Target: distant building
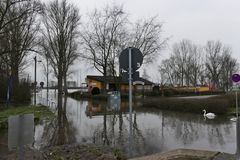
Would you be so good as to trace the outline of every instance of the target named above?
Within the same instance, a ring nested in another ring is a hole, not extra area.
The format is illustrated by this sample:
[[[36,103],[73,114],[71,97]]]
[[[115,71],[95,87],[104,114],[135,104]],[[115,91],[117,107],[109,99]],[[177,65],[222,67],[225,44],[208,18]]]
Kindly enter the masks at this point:
[[[182,86],[184,87],[175,87],[173,88],[180,91],[195,92],[204,92],[211,91],[211,88],[210,87],[206,85],[201,85],[203,86],[198,86],[194,87],[190,86],[191,87]]]
[[[107,90],[111,91],[118,90],[123,92],[127,92],[129,88],[128,80],[121,77],[116,76],[118,77],[107,76],[106,78],[107,84],[106,86]],[[86,78],[86,82],[88,87],[88,91],[90,91],[95,87],[100,88],[98,89],[103,90],[104,84],[104,76],[102,76],[88,75]],[[133,89],[139,91],[143,90],[148,92],[152,91],[152,90],[154,83],[142,78],[138,78],[138,80],[134,82],[133,80]]]
[[[67,81],[67,86],[70,87],[77,87],[77,82],[75,81]],[[56,81],[50,81],[49,83],[49,87],[57,87],[58,85]]]
[[[50,81],[49,83],[49,87],[57,87],[57,82],[55,81]]]
[[[77,82],[75,81],[67,81],[67,87],[77,87]]]

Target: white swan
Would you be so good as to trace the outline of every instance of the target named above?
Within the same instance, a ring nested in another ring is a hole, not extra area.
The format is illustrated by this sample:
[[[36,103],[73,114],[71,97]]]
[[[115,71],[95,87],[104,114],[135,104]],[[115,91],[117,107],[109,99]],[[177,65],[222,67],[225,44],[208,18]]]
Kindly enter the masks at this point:
[[[231,121],[236,122],[237,121],[237,117],[234,117],[230,119]]]
[[[204,112],[203,116],[208,118],[209,119],[214,119],[216,115],[213,113],[206,113],[206,110],[204,108],[203,112]]]

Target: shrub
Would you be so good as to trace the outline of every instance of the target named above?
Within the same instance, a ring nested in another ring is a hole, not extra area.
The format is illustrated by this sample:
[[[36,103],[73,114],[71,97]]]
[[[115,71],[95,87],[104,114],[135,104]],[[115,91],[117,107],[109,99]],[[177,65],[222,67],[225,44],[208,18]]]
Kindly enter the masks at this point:
[[[157,94],[159,94],[160,90],[160,87],[158,86],[154,86],[153,88],[153,92]]]
[[[17,103],[22,103],[29,102],[31,99],[31,89],[29,83],[27,81],[23,81],[19,83],[19,85],[13,88],[13,85],[10,95],[10,102]],[[5,102],[7,99],[7,93],[8,83],[8,79],[4,79],[3,77],[0,81],[0,102]]]
[[[236,107],[236,97],[235,92],[230,92],[228,93],[227,93],[225,97],[227,98],[230,104],[230,107]],[[238,104],[240,104],[240,94],[238,94]]]
[[[163,89],[163,92],[164,96],[170,97],[171,96],[178,95],[178,91],[172,88],[165,88],[167,89]]]
[[[13,98],[12,98],[14,102],[19,103],[19,102],[23,103],[28,102],[31,100],[31,91],[30,84],[27,82],[24,82],[20,83],[18,87],[15,90],[13,94]]]
[[[6,79],[2,77],[0,80],[0,103],[2,100],[2,102],[6,100],[7,86],[7,79]]]
[[[94,87],[91,92],[93,94],[91,95],[96,95],[100,94],[100,89],[98,87]]]

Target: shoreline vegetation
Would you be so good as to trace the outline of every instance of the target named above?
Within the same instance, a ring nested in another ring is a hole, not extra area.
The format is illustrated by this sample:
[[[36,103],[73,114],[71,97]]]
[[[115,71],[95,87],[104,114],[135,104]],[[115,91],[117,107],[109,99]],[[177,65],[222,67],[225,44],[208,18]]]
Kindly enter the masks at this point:
[[[234,93],[229,92],[224,94],[222,92],[217,94],[216,95],[217,91],[214,95],[214,93],[210,94],[209,93],[205,94],[198,95],[196,94],[186,94],[174,96],[161,96],[157,95],[151,96],[154,94],[146,94],[143,99],[141,96],[133,96],[133,101],[141,102],[141,106],[144,107],[154,108],[159,109],[168,110],[180,112],[199,113],[202,113],[202,110],[205,109],[209,112],[213,112],[217,114],[235,114],[235,97]],[[91,100],[96,101],[94,100],[106,101],[107,99],[107,95],[100,94],[98,95],[82,94],[79,92],[74,92],[67,95],[71,97],[78,100]],[[126,94],[121,94],[121,98],[124,102],[128,100],[128,95]],[[210,97],[202,98],[200,97],[202,96],[206,96],[208,95]],[[240,99],[240,95],[238,98]]]
[[[67,159],[76,160],[124,160],[128,159],[126,157],[120,149],[108,147],[109,146],[100,146],[92,144],[67,144],[63,145],[58,145],[49,147],[39,150],[32,148],[25,148],[24,155],[26,159],[43,160],[63,160]],[[8,153],[2,157],[0,158],[7,159],[17,159],[19,158],[19,154],[15,151]]]
[[[0,130],[9,128],[8,127],[8,117],[11,116],[25,114],[34,114],[34,122],[37,123],[41,121],[42,120],[50,120],[55,116],[53,112],[49,109],[49,107],[41,105],[37,106],[30,106],[24,105],[20,105],[18,106],[0,107]]]

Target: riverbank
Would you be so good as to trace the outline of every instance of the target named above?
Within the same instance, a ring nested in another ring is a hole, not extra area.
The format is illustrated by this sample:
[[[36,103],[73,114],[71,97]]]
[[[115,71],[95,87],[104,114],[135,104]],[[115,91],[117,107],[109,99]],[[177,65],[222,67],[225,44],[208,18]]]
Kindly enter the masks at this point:
[[[232,111],[231,103],[230,99],[226,96],[217,96],[206,98],[199,98],[199,96],[194,97],[196,98],[190,98],[170,97],[149,97],[145,98],[142,102],[142,106],[145,107],[150,107],[160,109],[175,111],[182,112],[197,113],[201,113],[203,109],[207,110],[208,112],[212,112],[218,114],[226,114]]]
[[[41,150],[31,149],[29,148],[25,149],[24,157],[25,159],[44,160],[63,160],[67,159],[74,160],[126,160],[125,156],[123,155],[121,151],[115,148],[111,148],[106,146],[97,146],[92,144],[84,145],[76,144],[73,144],[69,145],[64,145],[49,147]],[[7,160],[13,160],[18,159],[18,153],[16,152],[11,152],[6,155],[1,157],[0,159]]]
[[[211,151],[198,150],[184,149],[178,149],[176,150],[170,151],[168,152],[155,154],[141,157],[130,159],[131,160],[235,160],[236,158],[236,156],[231,154],[224,153]]]
[[[235,102],[234,95],[230,94],[225,94],[225,95],[193,96],[177,97],[173,97],[151,96],[146,96],[143,98],[133,97],[133,102],[135,103],[136,102],[142,106],[146,108],[153,108],[167,110],[182,112],[197,113],[202,113],[202,110],[207,110],[207,112],[213,112],[217,114],[234,114],[235,110]],[[69,94],[70,97],[79,100],[97,101],[98,100],[103,101],[107,101],[107,96],[101,95],[96,95],[92,96],[82,95],[82,98],[81,95],[77,92],[76,92]],[[124,94],[125,95],[121,95],[121,98],[122,102],[128,101],[128,96]]]
[[[50,147],[40,151],[33,149],[25,149],[24,156],[25,159],[44,160],[63,160],[67,159],[86,160],[125,160],[127,159],[121,152],[121,151],[116,149],[107,147],[90,145],[81,145],[76,144],[72,145],[66,145]],[[197,150],[187,149],[178,149],[162,153],[158,153],[150,155],[139,157],[129,159],[130,160],[236,160],[236,155],[225,153],[214,151]],[[18,159],[18,153],[12,152],[7,155],[1,157],[1,160],[13,160]]]
[[[11,116],[23,114],[34,114],[34,122],[37,123],[42,120],[49,120],[53,118],[55,116],[53,112],[46,106],[41,105],[39,106],[17,106],[1,107],[0,110],[0,130],[3,129],[7,129],[8,127],[8,117]]]

